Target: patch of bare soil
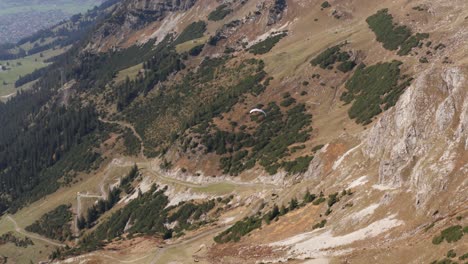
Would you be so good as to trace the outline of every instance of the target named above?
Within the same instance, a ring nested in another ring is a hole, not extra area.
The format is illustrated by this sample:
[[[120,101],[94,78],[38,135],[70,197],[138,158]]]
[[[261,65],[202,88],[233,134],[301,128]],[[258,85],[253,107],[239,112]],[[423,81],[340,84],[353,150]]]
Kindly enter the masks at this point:
[[[135,238],[122,240],[117,240],[110,243],[105,246],[103,252],[116,252],[120,255],[139,254],[146,253],[152,250],[163,243],[163,239],[149,236],[143,236]]]
[[[331,171],[334,163],[340,156],[348,150],[348,147],[343,143],[342,143],[336,142],[338,143],[333,143],[328,145],[326,151],[323,155],[322,158],[324,162],[324,170],[323,168],[324,173],[327,173]]]
[[[272,221],[269,225],[263,224],[261,229],[255,230],[248,238],[249,241],[253,243],[265,244],[283,239],[284,237],[288,237],[305,232],[312,230],[312,226],[317,222],[321,220],[318,215],[318,212],[321,206],[317,206],[310,204],[302,208],[297,209],[283,216],[279,217],[277,221]]]
[[[255,263],[264,259],[272,259],[277,258],[282,256],[285,252],[280,251],[269,246],[256,245],[250,244],[239,244],[229,243],[227,244],[217,244],[210,248],[209,249],[207,255],[199,258],[207,261],[211,263],[218,263],[233,264],[242,263],[244,264]]]
[[[283,248],[267,246],[265,244],[279,240],[285,237],[293,236],[305,232],[312,230],[313,224],[319,220],[318,213],[320,206],[315,206],[311,204],[279,217],[277,221],[273,221],[268,225],[264,222],[262,228],[255,230],[250,234],[243,238],[240,243],[216,244],[208,249],[207,255],[202,258],[211,263],[255,263],[259,261],[283,258],[287,253]]]

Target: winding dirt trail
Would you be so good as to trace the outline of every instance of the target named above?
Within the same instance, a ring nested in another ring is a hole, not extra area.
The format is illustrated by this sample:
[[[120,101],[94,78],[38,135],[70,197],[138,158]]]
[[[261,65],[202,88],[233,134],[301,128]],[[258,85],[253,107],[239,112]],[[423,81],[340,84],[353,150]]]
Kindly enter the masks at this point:
[[[226,225],[228,226],[224,226],[209,230],[206,231],[192,237],[188,239],[177,243],[171,244],[168,245],[157,252],[156,253],[151,262],[151,264],[158,264],[158,261],[163,254],[169,249],[182,246],[191,243],[204,237],[218,233],[223,231],[227,229],[233,225]]]
[[[263,189],[269,189],[276,188],[279,187],[273,184],[244,182],[226,181],[202,183],[195,183],[188,181],[184,181],[163,175],[158,171],[153,169],[144,153],[145,151],[142,138],[132,124],[122,121],[112,121],[101,118],[99,119],[102,123],[115,124],[130,129],[135,137],[140,141],[140,151],[139,156],[144,161],[136,163],[139,167],[149,173],[154,177],[159,180],[168,182],[172,184],[184,186],[190,188],[201,188],[208,187],[214,184],[218,184],[226,182],[234,185],[238,185],[254,187],[260,187]],[[208,230],[182,241],[167,245],[163,248],[155,252],[130,260],[123,260],[100,252],[96,252],[81,256],[84,258],[92,256],[98,256],[104,258],[106,258],[119,263],[138,263],[144,259],[153,256],[150,263],[157,263],[167,250],[186,245],[203,238],[223,231],[230,227],[232,225],[226,225]],[[123,159],[115,159],[107,166],[105,174],[99,186],[101,195],[77,192],[77,216],[81,214],[81,198],[105,198],[107,194],[105,188],[105,184],[111,173],[111,169],[115,167],[120,167],[131,166],[131,164]]]
[[[101,193],[100,195],[96,194],[83,193],[77,192],[77,207],[75,219],[75,236],[78,236],[79,231],[78,226],[78,218],[81,214],[82,205],[81,202],[81,198],[89,198],[102,199],[106,199],[107,195],[107,190],[106,192],[105,184],[110,175],[110,172],[112,168],[117,167],[124,167],[131,166],[131,164],[126,162],[119,159],[113,159],[108,165],[105,171],[105,172],[104,176],[99,185],[99,189]]]
[[[75,257],[73,257],[70,259],[66,259],[63,261],[58,263],[68,263],[79,260],[84,259],[78,263],[84,263],[88,260],[85,259],[93,256],[97,256],[109,259],[115,262],[112,263],[138,263],[142,260],[151,256],[153,254],[148,254],[144,256],[129,260],[123,260],[106,254],[97,252],[93,252],[88,254]]]
[[[21,234],[35,239],[40,240],[52,245],[62,247],[67,246],[64,244],[62,244],[54,241],[32,233],[30,233],[22,229],[13,218],[9,215],[6,216],[6,217],[9,221],[13,223],[16,232],[17,232]]]
[[[147,258],[153,256],[150,262],[152,264],[157,264],[161,256],[169,249],[182,246],[193,242],[204,237],[218,233],[224,231],[232,225],[225,225],[227,226],[217,227],[218,228],[208,230],[185,240],[172,244],[167,245],[163,248],[154,253],[150,253],[143,256],[128,260],[124,260],[99,252],[95,252],[67,259],[59,263],[67,263],[80,260],[85,261],[88,257],[96,256],[109,259],[116,262],[113,263],[141,263],[140,261]]]
[[[253,187],[257,187],[263,189],[274,189],[280,187],[270,183],[248,182],[243,182],[231,181],[225,180],[216,182],[216,181],[212,182],[196,183],[188,181],[185,181],[178,179],[162,175],[161,173],[151,168],[145,167],[138,167],[142,169],[156,177],[157,179],[174,184],[179,185],[190,188],[204,188],[212,186],[218,184],[228,183],[236,186]]]
[[[122,127],[124,127],[130,129],[135,137],[140,141],[140,151],[139,155],[145,159],[146,160],[147,158],[144,153],[145,149],[144,150],[144,145],[143,140],[139,133],[136,130],[133,125],[127,122],[121,121],[112,121],[99,117],[99,121],[110,124],[116,124]]]
[[[77,217],[81,215],[81,198],[95,198],[99,199],[104,197],[101,195],[97,195],[83,194],[79,192],[77,194]]]
[[[0,98],[6,100],[16,95],[17,92],[12,92],[14,93],[11,93],[7,95],[0,96]]]

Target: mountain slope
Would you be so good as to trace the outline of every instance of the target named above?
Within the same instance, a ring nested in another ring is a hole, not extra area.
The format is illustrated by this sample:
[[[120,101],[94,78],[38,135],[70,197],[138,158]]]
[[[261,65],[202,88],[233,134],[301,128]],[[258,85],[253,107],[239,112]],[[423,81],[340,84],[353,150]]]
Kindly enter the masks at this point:
[[[96,22],[92,30],[45,73],[33,90],[18,96],[0,107],[17,114],[0,116],[8,128],[8,139],[0,144],[2,173],[0,177],[4,186],[18,187],[15,176],[23,182],[22,188],[2,188],[2,233],[15,232],[8,219],[15,219],[19,227],[34,226],[70,205],[74,220],[62,223],[70,230],[39,230],[39,234],[70,234],[64,242],[68,247],[42,250],[44,240],[31,239],[38,245],[12,249],[0,244],[0,254],[24,262],[19,252],[41,248],[42,255],[34,257],[33,261],[43,260],[49,255],[51,262],[76,263],[87,261],[102,263],[278,263],[435,263],[463,262],[467,252],[468,99],[466,53],[468,8],[464,1],[371,2],[367,1],[229,1],[221,3],[208,0],[191,1],[127,0],[116,4],[105,19]],[[29,156],[21,148],[24,141],[44,145]],[[33,159],[30,171],[21,171],[20,158]],[[32,141],[28,133],[45,135]],[[263,109],[264,113],[248,113],[253,108]],[[66,79],[56,78],[61,70]],[[20,150],[7,155],[9,149]],[[46,120],[47,126],[36,125]]]

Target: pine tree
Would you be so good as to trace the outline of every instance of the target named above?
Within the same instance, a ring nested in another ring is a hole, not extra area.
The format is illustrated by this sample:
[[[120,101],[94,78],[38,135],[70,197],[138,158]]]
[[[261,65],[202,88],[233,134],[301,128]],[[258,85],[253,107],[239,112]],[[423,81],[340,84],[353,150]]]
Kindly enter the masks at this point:
[[[268,217],[270,221],[274,219],[278,216],[280,215],[280,211],[278,206],[275,204],[273,207],[272,211],[269,213],[269,217]]]
[[[309,203],[313,201],[314,199],[315,201],[316,196],[315,194],[311,194],[308,189],[307,190],[304,196],[304,203]]]
[[[289,205],[289,210],[291,211],[297,208],[298,204],[298,202],[296,198],[292,198]]]

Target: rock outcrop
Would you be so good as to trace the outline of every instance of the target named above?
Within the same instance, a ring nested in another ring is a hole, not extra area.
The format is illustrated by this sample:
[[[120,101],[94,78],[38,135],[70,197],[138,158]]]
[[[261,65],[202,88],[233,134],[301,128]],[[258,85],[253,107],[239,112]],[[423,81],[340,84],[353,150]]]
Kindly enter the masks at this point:
[[[464,84],[465,77],[461,68],[454,67],[443,69],[435,69],[431,68],[420,74],[414,82],[401,97],[395,107],[386,113],[382,117],[369,131],[364,141],[363,153],[371,159],[379,160],[379,184],[395,188],[407,186],[417,193],[417,204],[422,203],[431,191],[442,191],[450,175],[455,172],[457,160],[462,159],[464,154],[458,151],[460,144],[466,151],[467,143],[467,135],[466,131],[468,108],[467,90]]]
[[[188,11],[196,2],[196,0],[129,0],[121,3],[113,13],[112,18],[103,23],[96,31],[93,35],[92,42],[92,49],[102,51],[111,48],[107,42],[112,43],[112,46],[116,46],[133,32],[140,29],[153,22],[162,20],[169,14],[179,11]]]
[[[283,13],[287,6],[286,0],[275,0],[272,7],[269,9],[268,20],[267,25],[270,26],[278,22],[283,17]]]

